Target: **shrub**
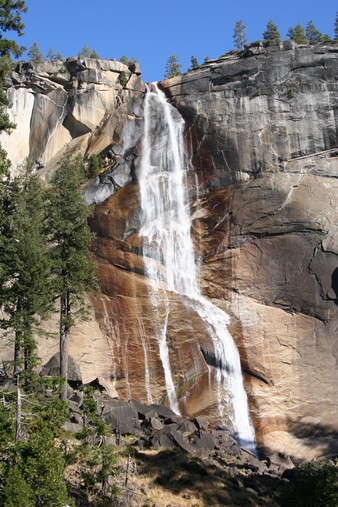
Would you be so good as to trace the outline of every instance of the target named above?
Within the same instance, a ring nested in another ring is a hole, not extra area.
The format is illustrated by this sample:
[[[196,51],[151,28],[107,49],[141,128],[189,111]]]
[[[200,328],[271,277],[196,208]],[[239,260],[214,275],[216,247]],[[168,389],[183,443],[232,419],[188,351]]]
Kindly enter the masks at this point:
[[[338,468],[332,463],[313,463],[301,466],[296,472],[295,476],[282,492],[278,502],[283,507],[337,507],[338,503]]]
[[[125,87],[128,81],[128,79],[127,75],[125,71],[121,71],[119,77],[119,81],[123,88],[124,87]]]

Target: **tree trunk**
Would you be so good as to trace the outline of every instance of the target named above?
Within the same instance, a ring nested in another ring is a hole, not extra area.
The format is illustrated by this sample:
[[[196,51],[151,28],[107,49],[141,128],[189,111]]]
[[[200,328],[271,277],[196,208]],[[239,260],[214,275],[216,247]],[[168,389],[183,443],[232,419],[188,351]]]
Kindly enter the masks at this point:
[[[69,292],[65,292],[67,293],[62,294],[60,304],[60,376],[64,379],[64,383],[61,395],[61,400],[66,400],[67,398],[68,367],[69,349],[69,325],[68,320],[70,315]]]
[[[20,360],[21,359],[20,355],[22,344],[22,337],[21,332],[17,331],[15,332],[14,351],[13,371],[13,375],[15,375],[19,372]]]
[[[16,436],[15,441],[18,442],[22,437],[21,419],[22,417],[22,403],[21,394],[19,386],[19,378],[18,376],[17,385],[18,385],[17,390],[16,414]]]

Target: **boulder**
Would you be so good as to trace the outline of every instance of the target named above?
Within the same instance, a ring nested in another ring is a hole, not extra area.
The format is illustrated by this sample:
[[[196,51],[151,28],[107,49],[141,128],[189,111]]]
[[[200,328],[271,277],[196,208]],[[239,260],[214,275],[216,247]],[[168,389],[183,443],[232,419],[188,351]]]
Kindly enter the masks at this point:
[[[112,403],[116,400],[112,400],[109,404],[105,404],[103,407],[102,416],[104,421],[111,426],[112,430],[113,430],[121,434],[127,434],[136,435],[140,434],[140,425],[138,419],[138,414],[136,410],[130,405],[126,402],[122,402],[121,400],[117,400],[116,399],[117,403]]]
[[[60,353],[58,352],[51,357],[49,361],[45,364],[41,370],[41,375],[52,376],[56,375],[60,375]],[[68,371],[67,373],[68,377],[68,381],[72,381],[76,382],[81,383],[82,379],[81,372],[78,364],[71,355],[68,359]]]

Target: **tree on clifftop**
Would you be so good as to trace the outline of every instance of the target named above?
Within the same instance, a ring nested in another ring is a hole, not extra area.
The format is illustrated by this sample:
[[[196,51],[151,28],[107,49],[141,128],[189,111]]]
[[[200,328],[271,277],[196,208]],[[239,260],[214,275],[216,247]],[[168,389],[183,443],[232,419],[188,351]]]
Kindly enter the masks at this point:
[[[290,27],[287,36],[297,44],[307,44],[308,40],[303,27],[302,27],[299,22],[295,27]]]
[[[271,19],[270,19],[267,24],[267,28],[266,29],[263,33],[263,37],[264,41],[267,41],[275,43],[280,43],[281,39],[280,33],[277,27]]]
[[[177,76],[181,75],[181,65],[179,62],[179,58],[176,54],[172,53],[170,57],[168,59],[166,65],[164,78],[167,79]]]
[[[70,155],[66,155],[61,161],[53,178],[49,199],[49,230],[51,242],[54,246],[52,253],[56,285],[56,295],[60,302],[60,374],[66,380],[61,398],[66,400],[67,388],[69,333],[77,318],[84,318],[86,314],[85,293],[95,286],[94,265],[91,253],[89,249],[93,239],[93,235],[89,229],[87,221],[91,211],[85,202],[81,193],[81,187],[84,177],[84,171],[81,158]]]
[[[44,61],[44,56],[39,47],[37,43],[38,42],[34,42],[30,48],[27,54],[30,60],[31,61],[36,64],[41,63]]]
[[[78,54],[79,58],[94,58],[98,59],[99,57],[98,53],[95,50],[91,49],[85,44],[81,49]]]
[[[233,36],[235,48],[238,50],[242,50],[245,44],[247,44],[246,30],[246,26],[242,20],[238,20],[240,21],[237,21],[235,26]]]
[[[313,22],[314,21],[309,21],[306,27],[306,29],[305,33],[309,43],[314,44],[319,43],[323,41],[323,36],[321,32],[316,28]]]

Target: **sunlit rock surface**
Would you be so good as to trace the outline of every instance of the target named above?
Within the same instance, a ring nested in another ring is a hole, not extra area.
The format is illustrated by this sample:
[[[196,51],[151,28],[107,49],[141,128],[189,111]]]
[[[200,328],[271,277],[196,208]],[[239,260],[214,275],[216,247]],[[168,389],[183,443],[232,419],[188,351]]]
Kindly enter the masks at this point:
[[[193,229],[197,253],[202,258],[201,283],[205,294],[226,304],[231,314],[241,352],[258,440],[268,447],[276,449],[280,446],[288,453],[308,458],[322,452],[328,454],[337,452],[338,371],[337,367],[338,285],[337,215],[338,211],[337,88],[336,76],[338,69],[337,46],[321,47],[304,47],[275,52],[273,48],[259,48],[258,54],[244,53],[242,58],[235,57],[213,62],[192,73],[163,83],[166,91],[185,118],[195,172],[200,198],[192,203]]]
[[[202,293],[230,315],[230,330],[240,350],[246,388],[259,445],[301,458],[337,453],[338,373],[337,365],[338,291],[338,184],[337,105],[338,48],[334,45],[326,47],[295,47],[290,43],[280,47],[251,47],[246,52],[209,62],[196,71],[161,83],[164,90],[186,120],[186,144],[194,169],[189,170],[189,190],[193,237]],[[142,131],[142,101],[144,87],[138,73],[132,74],[125,89],[118,83],[119,72],[129,70],[119,62],[73,59],[63,72],[61,64],[52,69],[32,69],[31,77],[15,81],[9,93],[16,95],[12,114],[23,114],[20,129],[14,132],[5,147],[20,164],[29,152],[44,168],[40,169],[43,175],[53,168],[66,148],[78,144],[82,153],[114,157],[112,168],[90,183],[86,195],[88,203],[99,203],[90,224],[98,236],[93,249],[97,260],[101,292],[90,297],[96,322],[82,324],[74,330],[71,351],[86,382],[97,378],[115,394],[124,398],[136,398],[143,402],[166,402],[164,375],[159,356],[154,326],[155,316],[165,314],[164,301],[155,305],[149,301],[150,288],[142,257],[142,239],[139,235],[141,220],[137,179]],[[212,344],[201,318],[175,294],[166,292],[171,306],[167,336],[172,373],[182,415],[204,415],[217,425],[217,399],[214,380],[215,362]],[[56,352],[56,345],[41,347],[44,362]]]
[[[0,136],[1,144],[5,148],[12,163],[12,173],[16,175],[27,157],[32,161],[43,177],[48,178],[49,172],[54,169],[58,161],[67,149],[76,149],[87,158],[93,154],[101,154],[107,161],[107,165],[111,165],[124,156],[126,150],[133,148],[136,144],[140,135],[138,123],[140,104],[145,88],[136,68],[129,67],[116,60],[100,60],[88,58],[70,58],[64,61],[20,64],[12,74],[6,85],[12,106],[9,110],[9,117],[17,126],[11,135],[4,134]],[[104,199],[115,190],[112,186],[104,195]],[[122,71],[126,82],[122,86],[120,78]],[[128,178],[124,178],[124,184],[131,179],[129,169]],[[93,191],[89,200],[96,200]]]

